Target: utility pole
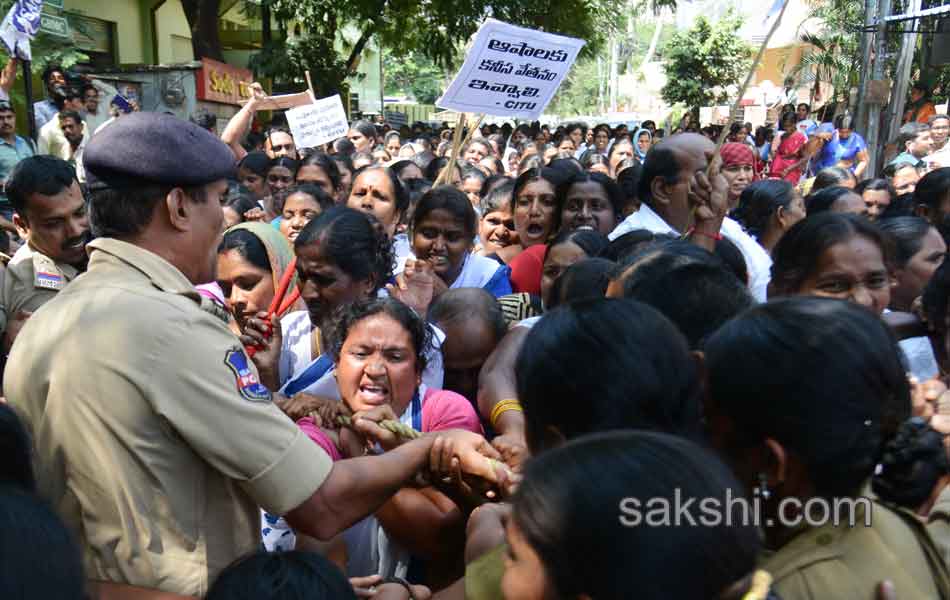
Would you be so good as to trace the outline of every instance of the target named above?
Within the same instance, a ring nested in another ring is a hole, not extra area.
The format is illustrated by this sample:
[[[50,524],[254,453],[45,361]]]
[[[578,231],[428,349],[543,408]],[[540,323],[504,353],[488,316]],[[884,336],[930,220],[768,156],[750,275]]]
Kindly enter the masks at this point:
[[[872,47],[874,36],[872,30],[877,13],[877,0],[865,0],[865,26],[861,38],[861,47],[862,65],[860,73],[859,91],[854,113],[856,123],[861,131],[868,132],[868,108],[863,99],[867,98],[867,93],[871,76]]]
[[[902,33],[902,42],[895,77],[894,91],[891,97],[891,110],[888,115],[889,128],[885,131],[887,135],[885,141],[899,129],[904,111],[909,84],[909,80],[913,65],[913,57],[919,35],[917,31],[918,19],[914,18],[900,23],[901,29],[907,31],[905,27],[914,33]],[[918,13],[921,8],[921,0],[910,0],[907,9],[908,13]]]
[[[605,91],[606,75],[602,57],[598,56],[597,61],[598,94],[598,110],[602,115],[605,111]]]
[[[610,112],[616,112],[617,108],[618,89],[618,69],[619,45],[615,35],[612,35],[610,46],[610,85],[609,108]]]
[[[32,80],[31,61],[27,60],[21,60],[21,64],[23,72],[23,76],[26,99],[26,105],[28,129],[30,137],[35,141],[37,138],[37,132],[33,102],[34,102]]]
[[[886,144],[886,136],[881,136],[881,103],[875,102],[867,106],[868,123],[866,132],[869,156],[869,165],[865,175],[869,177],[876,177],[881,160],[883,144],[880,138],[884,137]],[[873,67],[871,71],[870,80],[875,81],[883,80],[887,50],[886,39],[886,17],[890,16],[891,6],[891,0],[879,0],[877,10],[877,28],[873,45],[874,50]]]
[[[384,83],[383,54],[382,39],[377,35],[377,42],[379,54],[379,75],[380,97],[380,114],[385,119]]]

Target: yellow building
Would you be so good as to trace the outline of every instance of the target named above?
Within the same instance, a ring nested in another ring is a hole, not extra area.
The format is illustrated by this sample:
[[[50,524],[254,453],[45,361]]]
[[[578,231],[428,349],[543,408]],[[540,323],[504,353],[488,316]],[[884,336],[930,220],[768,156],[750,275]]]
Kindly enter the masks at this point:
[[[194,61],[191,43],[191,32],[180,0],[58,0],[63,5],[61,9],[56,8],[57,2],[48,2],[46,11],[54,21],[58,17],[66,18],[77,48],[90,55],[92,64],[103,67],[125,64],[174,64]],[[259,42],[259,32],[250,31],[253,27],[241,13],[238,0],[226,0],[221,3],[220,26],[223,41],[236,31],[242,30],[246,33],[255,34]],[[247,56],[241,57],[246,62],[235,66],[246,66]],[[246,39],[254,36],[243,35]]]
[[[70,36],[74,47],[90,57],[79,68],[111,79],[121,91],[141,96],[143,109],[168,111],[185,117],[198,108],[210,110],[226,121],[237,109],[240,96],[202,93],[212,85],[207,72],[210,63],[199,64],[194,62],[191,31],[180,0],[46,0],[42,29],[47,33]],[[221,0],[219,8],[219,33],[225,65],[213,63],[217,82],[231,77],[237,86],[252,79],[247,69],[251,55],[262,47],[261,22],[244,14],[240,0]],[[379,49],[372,41],[364,50],[359,67],[360,76],[351,80],[352,107],[362,112],[379,111],[381,99]],[[41,97],[44,92],[40,81],[35,77],[35,95]],[[179,103],[178,98],[183,95],[186,99]],[[344,29],[343,35],[354,35]]]

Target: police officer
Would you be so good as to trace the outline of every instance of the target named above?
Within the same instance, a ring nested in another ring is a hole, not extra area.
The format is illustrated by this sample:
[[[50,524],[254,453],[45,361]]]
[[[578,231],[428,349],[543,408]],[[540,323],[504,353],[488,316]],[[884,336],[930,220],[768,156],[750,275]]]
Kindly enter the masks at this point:
[[[442,474],[456,457],[466,472],[495,480],[491,451],[481,436],[457,431],[424,436],[384,454],[331,463],[329,457],[280,412],[221,312],[193,286],[214,280],[223,217],[221,207],[235,159],[226,146],[207,131],[169,115],[138,112],[115,122],[91,140],[85,152],[92,227],[98,238],[89,244],[89,270],[27,321],[11,353],[4,382],[7,398],[33,432],[39,489],[78,537],[93,595],[115,594],[119,583],[138,587],[136,598],[155,598],[158,591],[203,596],[218,572],[239,557],[260,547],[259,508],[285,516],[294,529],[325,540],[377,509],[389,496],[426,467]],[[356,418],[356,429],[371,439],[386,435],[372,420]]]
[[[6,184],[6,193],[15,211],[13,222],[26,241],[13,256],[5,273],[0,293],[0,304],[3,308],[3,329],[7,330],[5,324],[28,315],[50,300],[84,269],[87,259],[85,247],[90,235],[87,208],[74,170],[66,161],[50,156],[42,155],[27,158],[18,163]],[[12,344],[15,333],[12,327],[5,334],[5,350]]]

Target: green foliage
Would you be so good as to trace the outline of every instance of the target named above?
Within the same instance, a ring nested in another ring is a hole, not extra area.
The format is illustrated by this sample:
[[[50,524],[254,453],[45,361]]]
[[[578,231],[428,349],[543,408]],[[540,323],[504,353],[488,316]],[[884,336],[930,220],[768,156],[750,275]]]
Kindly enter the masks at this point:
[[[345,61],[326,38],[316,34],[307,33],[287,40],[281,39],[273,41],[263,47],[261,51],[251,56],[250,67],[261,76],[273,78],[275,92],[299,91],[305,85],[304,72],[309,71],[317,96],[322,97],[345,92],[347,87],[342,75],[345,71]]]
[[[640,69],[653,36],[657,27],[661,25],[654,21],[641,24],[638,23],[630,39],[622,46],[622,51],[629,47],[629,53],[628,55],[621,51],[621,64],[629,60],[630,67],[635,70]],[[671,40],[676,30],[671,26],[665,26],[661,31],[658,45],[658,49],[662,48]],[[656,56],[653,56],[653,60],[656,61]]]
[[[40,74],[47,64],[58,64],[67,69],[77,63],[87,61],[89,57],[73,46],[73,39],[51,35],[41,30],[31,44],[31,52],[33,60],[31,64],[31,69],[34,74]],[[16,0],[0,0],[0,20],[2,20],[13,5]],[[44,12],[59,13],[54,9],[46,8]]]
[[[340,88],[346,76],[354,74],[362,48],[371,38],[398,57],[425,56],[438,68],[449,69],[459,59],[461,47],[479,27],[486,15],[511,23],[580,38],[586,40],[585,55],[592,56],[598,51],[623,12],[624,0],[561,0],[553,3],[548,0],[406,0],[262,0],[269,5],[275,24],[299,23],[301,38],[308,48],[295,48],[282,37],[263,51],[254,63],[263,75],[272,77],[279,83],[298,78],[304,69],[325,74],[323,79],[330,88]],[[343,40],[342,56],[336,56],[340,49],[334,49],[334,42],[343,39],[341,33],[348,24],[358,32],[356,40]],[[419,93],[431,96],[431,90],[419,89]]]
[[[45,91],[39,79],[42,72],[48,64],[57,64],[67,69],[78,63],[88,61],[89,57],[73,46],[73,39],[50,35],[41,30],[31,44],[32,61],[30,66],[33,74],[33,102],[44,97]],[[26,97],[21,65],[17,71],[17,78],[16,83],[10,92],[11,99],[18,115],[25,115],[26,107]],[[4,18],[15,0],[0,0],[0,21]],[[18,120],[19,133],[26,134],[26,125],[27,121],[25,117]],[[5,49],[0,54],[0,63],[6,64]],[[48,12],[58,12],[47,7]]]
[[[607,75],[608,61],[603,59],[600,72],[595,58],[581,57],[571,69],[546,112],[561,116],[584,115],[592,115],[600,113],[605,107],[599,105],[600,85]],[[638,19],[635,23],[633,31],[617,35],[620,46],[619,56],[620,72],[635,72],[641,80],[643,75],[639,72],[657,27],[661,26],[655,19],[643,20]],[[670,27],[661,29],[660,47],[673,36],[673,29]],[[634,8],[634,15],[642,16],[648,4]]]
[[[812,47],[803,57],[800,63],[793,68],[789,74],[793,78],[799,80],[806,79],[806,75],[813,77],[816,91],[819,83],[828,83],[834,86],[834,100],[847,100],[850,88],[858,84],[861,66],[860,31],[864,24],[864,3],[860,0],[812,0],[810,15],[824,24],[819,32],[804,31],[800,37],[802,42]]]
[[[729,86],[738,86],[750,67],[753,49],[736,34],[742,24],[742,18],[730,12],[724,18],[713,24],[704,16],[698,17],[692,28],[686,31],[676,32],[663,47],[664,68],[668,81],[661,92],[664,99],[671,104],[682,103],[694,110],[704,106],[720,104],[727,101],[729,94],[723,89]]]
[[[384,92],[388,95],[405,95],[412,96],[415,101],[421,104],[433,104],[441,94],[447,82],[445,74],[432,60],[416,52],[412,52],[407,55],[395,55],[388,49],[383,52]]]
[[[559,88],[546,112],[563,116],[596,114],[600,112],[598,101],[600,81],[596,59],[585,58],[577,61]]]

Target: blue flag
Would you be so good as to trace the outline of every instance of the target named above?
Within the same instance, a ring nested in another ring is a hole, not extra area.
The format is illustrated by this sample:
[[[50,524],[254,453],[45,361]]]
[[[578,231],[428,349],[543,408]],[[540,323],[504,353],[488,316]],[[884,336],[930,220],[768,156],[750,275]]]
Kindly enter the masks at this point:
[[[0,39],[11,56],[17,56],[24,60],[31,60],[31,53],[30,42],[35,36],[40,26],[43,0],[17,0],[0,25]]]

